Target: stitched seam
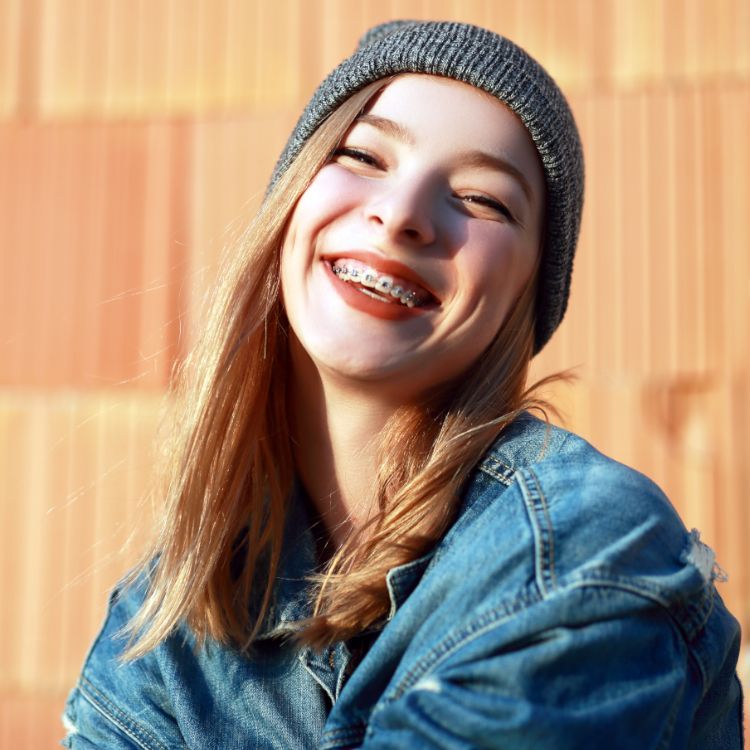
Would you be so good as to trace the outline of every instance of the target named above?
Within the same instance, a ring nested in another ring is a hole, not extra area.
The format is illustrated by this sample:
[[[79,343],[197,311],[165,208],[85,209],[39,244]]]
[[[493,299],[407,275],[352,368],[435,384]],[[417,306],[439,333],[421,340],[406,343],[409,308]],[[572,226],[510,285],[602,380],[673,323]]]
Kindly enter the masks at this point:
[[[740,733],[741,746],[741,750],[744,750],[745,746],[745,742],[744,740],[746,732],[745,731],[744,718],[745,714],[744,707],[745,701],[744,696],[743,685],[735,671],[734,680],[736,681],[739,691],[739,695],[740,699],[738,703],[738,712],[737,716]]]
[[[510,486],[513,482],[514,469],[496,458],[492,457],[487,459],[480,464],[479,469],[506,486]],[[499,472],[497,469],[498,465],[501,469]]]
[[[661,741],[659,745],[660,750],[665,750],[670,747],[673,739],[678,710],[676,705],[670,713]],[[685,636],[683,632],[675,622],[670,618],[670,624],[677,637],[679,638],[685,647],[688,658],[693,661],[697,661],[694,657],[692,651],[685,642]],[[705,694],[705,688],[706,682],[705,675],[702,668],[698,664],[700,672],[702,687],[702,698]]]
[[[326,730],[323,737],[337,740],[356,737],[361,735],[365,732],[366,724],[363,722],[359,722],[358,724],[346,727]]]
[[[448,636],[414,664],[401,681],[372,712],[371,719],[389,703],[399,698],[427,674],[436,669],[446,660],[466,645],[500,626],[507,620],[533,605],[544,600],[541,596],[522,595],[509,604],[490,610],[455,634]],[[572,584],[565,588],[576,589],[591,587],[624,590],[646,600],[659,604],[668,613],[670,623],[682,640],[686,640],[684,633],[675,621],[669,608],[661,599],[635,587],[603,580],[599,581],[583,581]],[[692,651],[686,644],[686,652],[692,656]],[[701,669],[701,675],[705,685],[705,677]]]
[[[535,483],[538,489],[539,498],[547,525],[548,547],[548,568],[549,578],[553,588],[557,588],[554,556],[555,551],[554,546],[554,538],[553,527],[549,512],[549,507],[543,490],[537,477],[532,470],[529,470],[530,475],[534,477]]]
[[[336,698],[330,689],[322,679],[317,675],[310,662],[310,649],[306,649],[298,653],[298,659],[303,667],[320,686],[329,698],[332,706],[336,704]]]
[[[704,699],[709,688],[708,677],[702,661],[694,652],[693,649],[687,648],[689,660],[694,663],[700,675],[702,689],[701,690],[701,700]],[[684,633],[680,628],[677,622],[676,627],[684,638]]]
[[[512,480],[508,478],[504,475],[497,472],[489,466],[483,466],[479,468],[482,472],[488,475],[502,484],[506,486],[510,486],[512,484]]]
[[[544,435],[541,446],[535,457],[529,461],[524,461],[522,466],[508,464],[499,457],[505,454],[506,440],[507,436],[503,431],[496,444],[491,447],[487,456],[478,468],[484,469],[484,464],[493,461],[507,469],[511,475],[517,470],[542,461],[547,458],[554,431],[559,442],[558,442],[553,453],[549,453],[549,457],[560,455],[568,443],[577,436],[563,429],[555,429],[551,423],[544,420]],[[533,429],[537,429],[533,422],[543,422],[526,411],[526,416],[531,417]],[[512,436],[508,439],[512,442],[517,436]],[[541,424],[537,427],[541,428]]]
[[[654,591],[633,583],[615,578],[598,578],[591,575],[576,581],[572,581],[564,587],[571,590],[590,587],[595,588],[609,588],[626,591],[637,595],[645,599],[655,602],[665,609],[669,610],[670,604],[668,600]]]
[[[429,671],[435,668],[463,645],[480,636],[526,609],[530,606],[542,600],[538,594],[523,594],[506,604],[488,611],[454,634],[449,635],[422,657],[411,667],[402,680],[386,698],[386,703],[399,697],[414,685]],[[376,708],[373,713],[377,712]]]
[[[573,580],[565,584],[569,588],[577,588],[582,585],[609,586],[629,591],[640,595],[656,602],[668,610],[688,641],[692,640],[705,626],[715,605],[715,589],[710,590],[707,596],[702,599],[699,606],[690,606],[684,603],[675,603],[661,593],[661,590],[645,581],[635,581],[629,578],[624,578],[612,572],[605,566],[600,566],[583,573],[578,580]]]
[[[607,588],[625,591],[657,604],[666,611],[686,642],[690,642],[695,635],[694,631],[687,629],[684,624],[675,613],[675,608],[669,601],[654,590],[613,578],[605,578],[599,579],[592,577],[569,583],[565,588],[572,589],[577,589],[590,587],[595,588]],[[693,655],[693,651],[689,649],[691,656],[699,666],[704,684],[705,684],[705,673],[700,661]],[[684,608],[679,608],[679,612],[685,612]]]
[[[550,446],[552,434],[552,424],[547,421],[545,429],[545,435],[543,444],[536,458],[535,462],[539,462],[545,459],[548,450]],[[561,453],[564,447],[570,440],[572,436],[572,433],[566,432],[562,436],[556,449],[552,456],[559,456]]]
[[[693,607],[684,606],[680,608],[690,622],[692,626],[688,634],[686,627],[686,633],[691,639],[704,628],[710,617],[715,607],[715,599],[718,594],[713,584],[709,582],[708,586],[707,595],[701,600],[700,605]]]
[[[673,709],[670,713],[658,747],[659,750],[667,750],[671,745],[673,737],[677,711]]]
[[[321,750],[333,750],[333,748],[342,747],[342,743],[348,747],[354,747],[361,743],[366,731],[366,724],[362,723],[349,727],[328,730],[324,733],[320,746]]]
[[[83,677],[79,684],[80,693],[94,709],[144,750],[169,750],[161,742],[142,726],[134,722],[122,711],[116,706],[87,679]]]
[[[552,525],[545,496],[537,477],[530,469],[528,473],[533,483],[533,489],[526,481],[523,475],[519,476],[519,481],[530,518],[534,535],[536,552],[535,561],[537,584],[543,596],[549,595],[550,591],[557,588],[556,576],[554,564],[554,538],[552,530]]]

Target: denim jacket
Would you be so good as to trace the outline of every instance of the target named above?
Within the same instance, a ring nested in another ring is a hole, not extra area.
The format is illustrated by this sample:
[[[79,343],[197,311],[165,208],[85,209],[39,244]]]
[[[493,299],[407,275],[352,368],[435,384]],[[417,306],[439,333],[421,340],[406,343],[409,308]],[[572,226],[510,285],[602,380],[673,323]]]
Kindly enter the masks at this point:
[[[507,430],[469,478],[454,525],[428,555],[388,572],[391,611],[381,632],[363,635],[360,643],[339,643],[321,653],[298,647],[287,637],[296,621],[310,612],[303,579],[316,567],[315,546],[304,501],[297,498],[287,524],[283,558],[273,607],[259,639],[248,655],[213,641],[198,649],[185,626],[136,662],[118,663],[124,644],[118,632],[138,608],[143,593],[138,587],[114,591],[105,623],[89,654],[64,714],[67,748],[237,750],[255,748],[409,748],[575,749],[588,748],[740,748],[742,744],[742,699],[735,671],[740,630],[714,587],[718,569],[710,549],[685,528],[663,494],[644,476],[601,455],[582,439],[525,415]]]

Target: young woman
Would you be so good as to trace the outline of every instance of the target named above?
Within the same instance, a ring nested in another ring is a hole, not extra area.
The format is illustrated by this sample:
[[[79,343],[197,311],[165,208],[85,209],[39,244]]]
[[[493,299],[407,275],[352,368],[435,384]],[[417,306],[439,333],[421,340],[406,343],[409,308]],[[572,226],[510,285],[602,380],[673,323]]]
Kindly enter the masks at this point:
[[[396,22],[375,28],[318,89],[281,156],[260,214],[223,274],[205,336],[185,365],[163,491],[167,502],[162,530],[141,566],[111,597],[109,614],[65,710],[69,748],[587,748],[729,748],[741,746],[740,688],[734,674],[740,632],[716,593],[713,554],[680,521],[660,491],[643,476],[602,456],[583,441],[528,414],[535,401],[525,385],[529,360],[549,339],[564,314],[582,204],[583,170],[578,133],[564,98],[547,74],[517,46],[489,31],[457,23]]]

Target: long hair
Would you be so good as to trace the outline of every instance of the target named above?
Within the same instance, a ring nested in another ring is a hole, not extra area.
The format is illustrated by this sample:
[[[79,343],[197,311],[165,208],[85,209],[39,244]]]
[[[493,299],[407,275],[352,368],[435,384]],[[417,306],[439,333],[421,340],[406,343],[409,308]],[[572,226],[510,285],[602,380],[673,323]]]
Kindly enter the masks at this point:
[[[178,373],[162,452],[163,460],[154,491],[165,507],[155,537],[128,578],[128,583],[146,579],[146,600],[127,627],[131,640],[123,658],[134,659],[154,648],[185,620],[199,644],[208,637],[247,649],[259,631],[272,600],[294,470],[287,415],[288,327],[279,289],[279,261],[285,226],[297,201],[365,105],[388,81],[381,79],[350,97],[323,123],[270,192],[258,214],[220,272],[204,331]],[[524,385],[533,349],[535,273],[495,338],[469,376],[430,395],[419,407],[404,408],[391,417],[381,445],[399,446],[398,453],[384,446],[379,460],[378,513],[340,548],[313,584],[314,616],[302,624],[297,638],[316,647],[351,637],[382,619],[390,607],[384,576],[392,566],[417,558],[440,538],[454,517],[463,482],[492,441],[520,411],[534,404]]]
[[[447,383],[418,406],[406,407],[392,415],[382,434],[378,479],[378,511],[346,540],[330,561],[325,572],[314,578],[315,608],[313,614],[296,636],[301,642],[320,648],[339,640],[346,640],[383,619],[391,607],[385,579],[389,569],[421,557],[443,536],[455,518],[463,486],[480,459],[508,424],[527,409],[556,411],[546,401],[534,395],[541,387],[565,375],[548,376],[530,388],[525,388],[534,341],[535,274],[522,291],[496,337],[469,373],[462,374],[459,383]]]

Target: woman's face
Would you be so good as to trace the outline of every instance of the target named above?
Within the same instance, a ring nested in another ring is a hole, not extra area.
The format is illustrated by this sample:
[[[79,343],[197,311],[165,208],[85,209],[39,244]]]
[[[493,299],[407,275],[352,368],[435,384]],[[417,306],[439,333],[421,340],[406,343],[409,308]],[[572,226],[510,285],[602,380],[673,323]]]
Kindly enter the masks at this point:
[[[541,243],[544,195],[543,171],[529,134],[514,114],[500,102],[469,85],[427,75],[403,75],[388,83],[350,128],[330,162],[320,170],[298,202],[288,224],[281,255],[281,284],[296,354],[306,353],[322,375],[382,389],[406,402],[466,371],[489,345],[531,274]]]

